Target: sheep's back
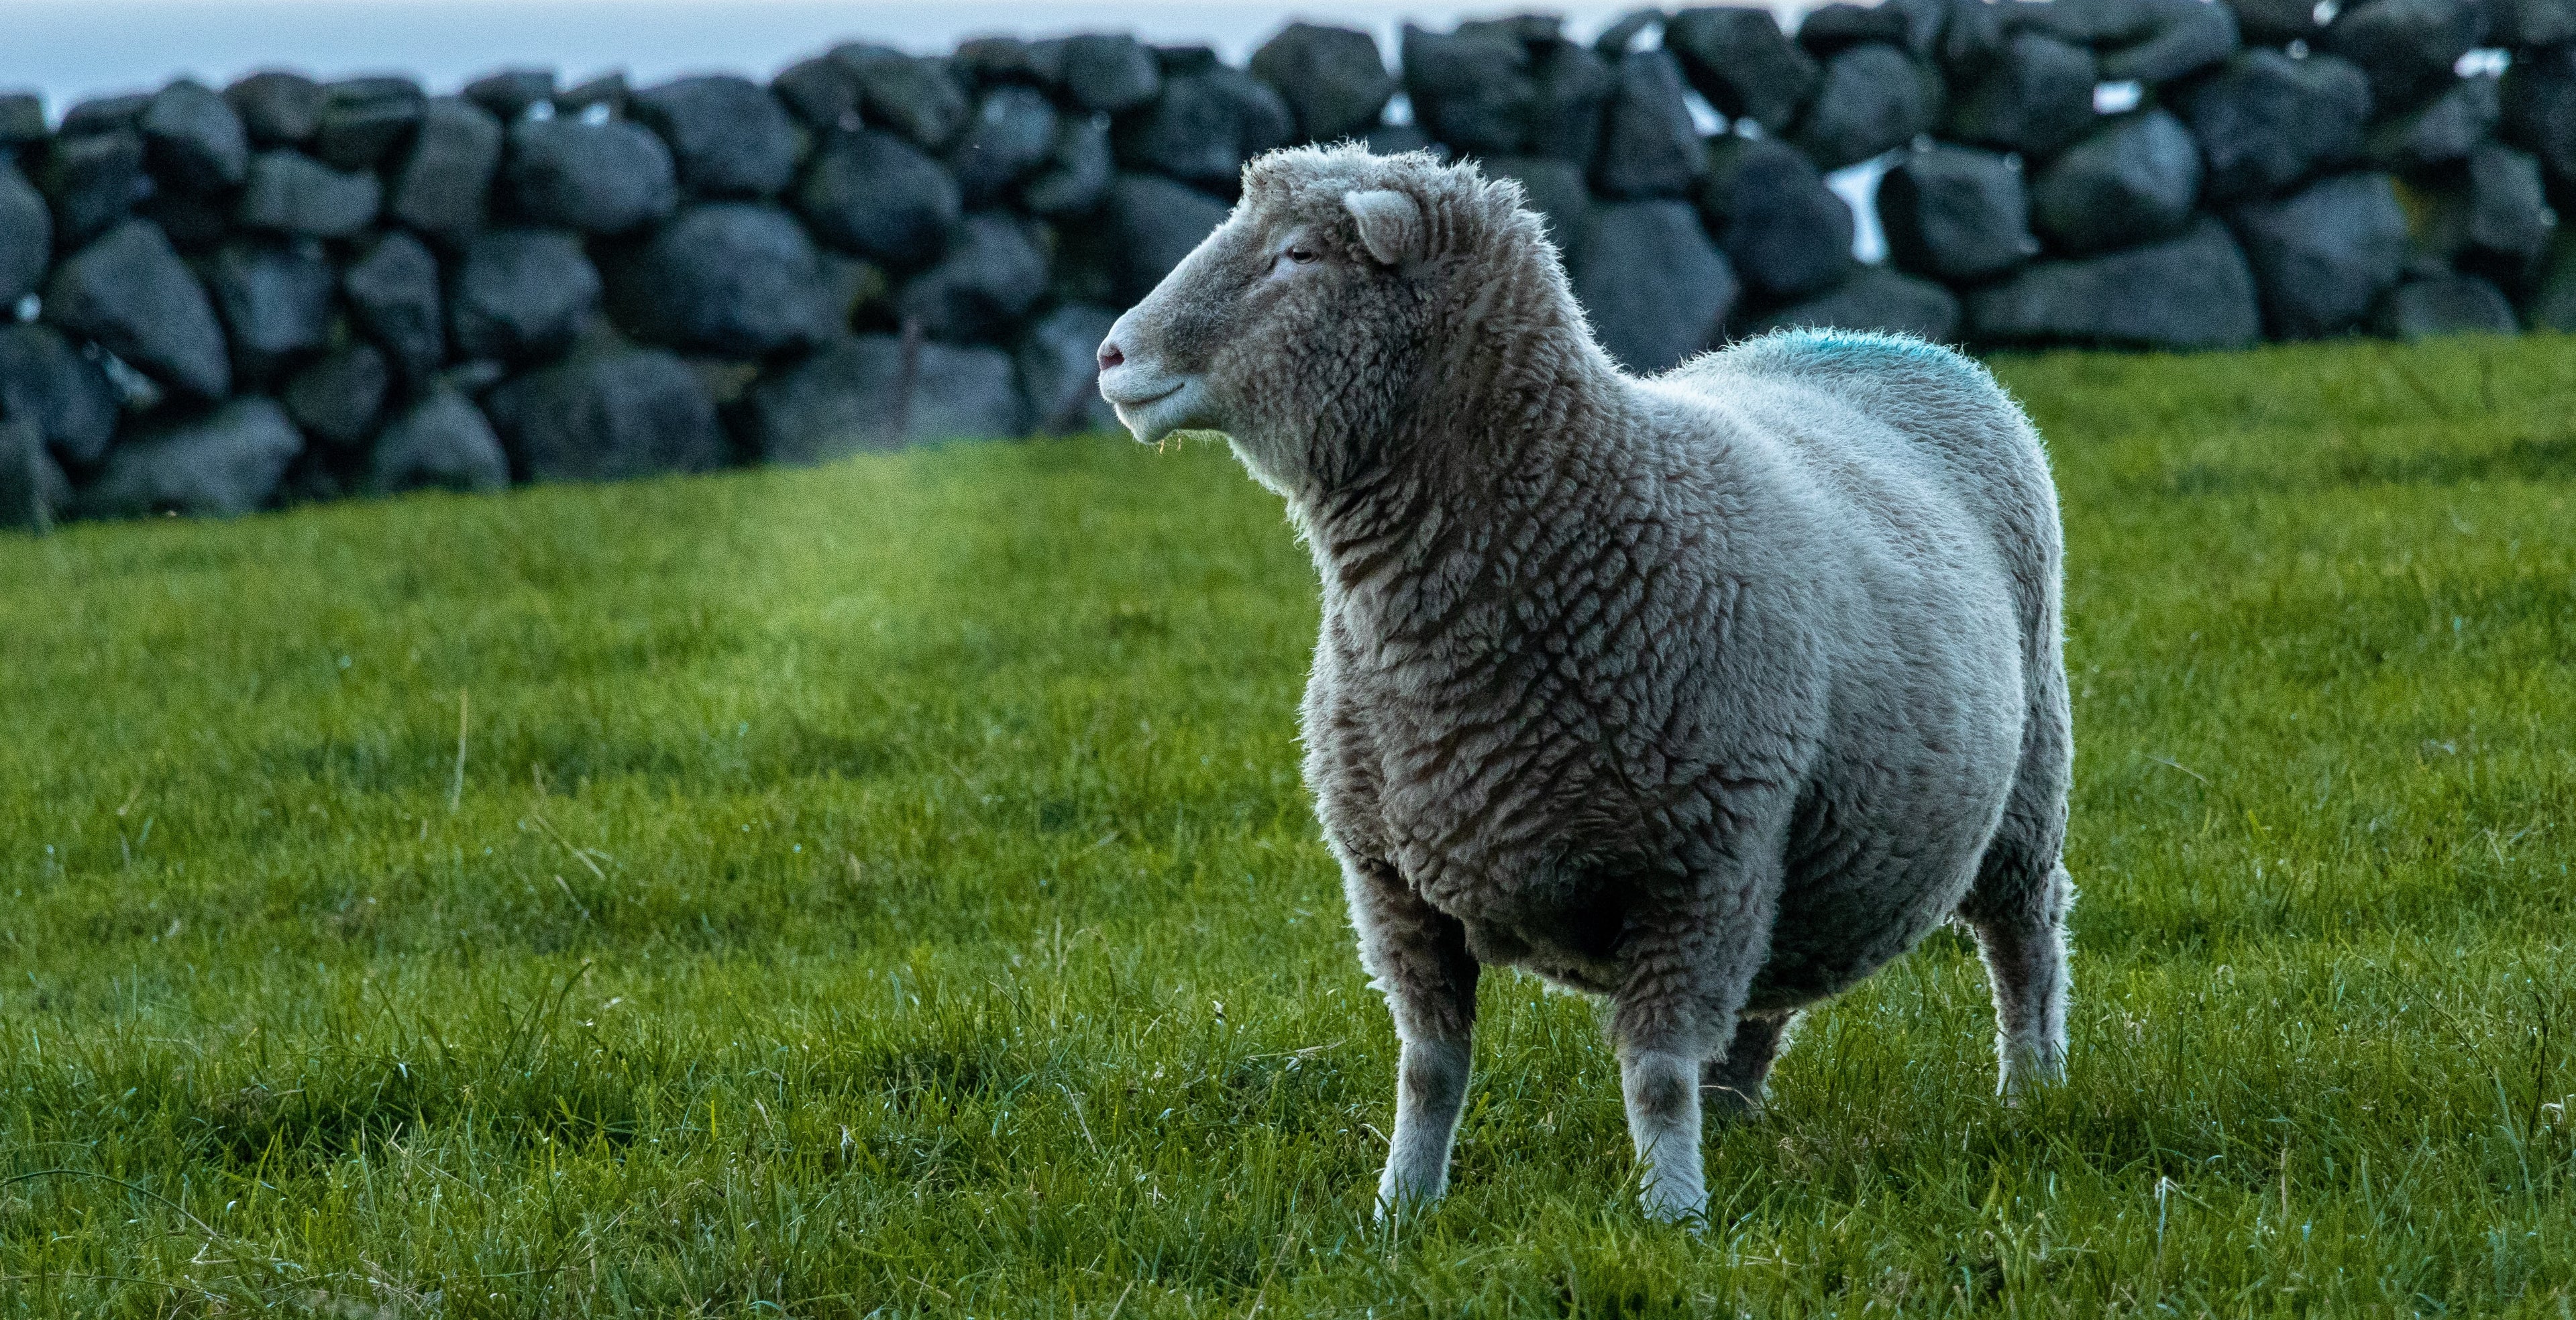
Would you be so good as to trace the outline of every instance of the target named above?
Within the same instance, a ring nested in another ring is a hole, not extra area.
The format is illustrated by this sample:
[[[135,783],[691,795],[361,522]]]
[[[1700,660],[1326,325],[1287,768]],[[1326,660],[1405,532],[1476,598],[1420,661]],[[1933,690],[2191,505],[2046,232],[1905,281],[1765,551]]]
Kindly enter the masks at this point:
[[[1789,446],[1817,478],[1841,486],[1845,499],[1861,500],[1864,487],[1895,493],[1914,507],[1876,513],[1894,530],[1946,504],[1979,533],[2011,580],[2022,633],[2032,640],[2056,632],[2062,549],[2055,493],[2044,450],[2021,409],[1982,366],[1956,352],[1907,336],[1861,332],[1794,330],[1769,334],[1696,359],[1661,379],[1741,412],[1768,416],[1764,432]]]

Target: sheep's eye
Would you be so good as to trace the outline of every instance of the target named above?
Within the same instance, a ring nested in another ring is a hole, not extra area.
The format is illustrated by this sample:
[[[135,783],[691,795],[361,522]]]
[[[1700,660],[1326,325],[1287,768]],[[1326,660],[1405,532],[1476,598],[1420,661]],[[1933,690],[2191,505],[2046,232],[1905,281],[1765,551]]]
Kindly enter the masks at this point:
[[[1283,251],[1283,259],[1294,265],[1309,265],[1320,259],[1320,255],[1313,249],[1302,246],[1292,246]]]

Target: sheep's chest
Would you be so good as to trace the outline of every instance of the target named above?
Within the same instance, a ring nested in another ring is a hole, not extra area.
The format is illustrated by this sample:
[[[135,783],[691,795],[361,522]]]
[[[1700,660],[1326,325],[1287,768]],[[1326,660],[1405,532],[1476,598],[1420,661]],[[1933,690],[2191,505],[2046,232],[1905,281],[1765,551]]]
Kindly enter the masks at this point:
[[[1597,730],[1576,728],[1583,703],[1570,699],[1563,683],[1521,664],[1507,647],[1441,655],[1434,664],[1391,645],[1364,655],[1345,653],[1329,709],[1340,717],[1308,732],[1328,770],[1318,787],[1327,823],[1346,844],[1389,858],[1413,889],[1436,908],[1460,920],[1480,961],[1523,968],[1574,988],[1605,992],[1616,983],[1613,957],[1626,910],[1620,887],[1603,881],[1601,869],[1568,860],[1595,854],[1606,837],[1634,845],[1638,824],[1620,775],[1604,768],[1609,752]]]

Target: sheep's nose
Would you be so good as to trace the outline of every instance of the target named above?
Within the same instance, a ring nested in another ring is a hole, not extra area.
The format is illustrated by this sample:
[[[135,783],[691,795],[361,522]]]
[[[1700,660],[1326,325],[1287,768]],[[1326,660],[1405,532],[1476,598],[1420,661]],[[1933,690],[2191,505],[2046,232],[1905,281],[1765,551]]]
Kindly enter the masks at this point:
[[[1113,338],[1103,341],[1097,352],[1097,362],[1100,369],[1105,370],[1119,366],[1125,361],[1124,355]]]

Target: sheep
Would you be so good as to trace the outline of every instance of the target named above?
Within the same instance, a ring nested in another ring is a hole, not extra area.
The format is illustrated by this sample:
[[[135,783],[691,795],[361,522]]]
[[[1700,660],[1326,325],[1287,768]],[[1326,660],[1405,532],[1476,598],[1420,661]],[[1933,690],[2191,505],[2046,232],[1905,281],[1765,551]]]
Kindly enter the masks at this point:
[[[1387,1000],[1400,1041],[1396,1118],[1376,1204],[1380,1216],[1441,1196],[1467,1084],[1479,967],[1496,963],[1605,998],[1646,1213],[1669,1221],[1705,1215],[1701,1122],[1753,1115],[1790,1022],[1956,919],[1978,940],[1997,1009],[2000,1093],[2064,1079],[2068,876],[2061,862],[2072,746],[2061,637],[2061,535],[2052,480],[2035,428],[1981,366],[1908,337],[1806,330],[1776,333],[1706,354],[1652,379],[1627,375],[1596,345],[1551,244],[1517,186],[1423,154],[1376,156],[1350,145],[1271,152],[1245,167],[1241,204],[1102,341],[1100,390],[1139,442],[1186,430],[1221,431],[1252,476],[1281,495],[1321,577],[1322,625],[1302,710],[1304,772],[1342,879],[1363,965]]]

